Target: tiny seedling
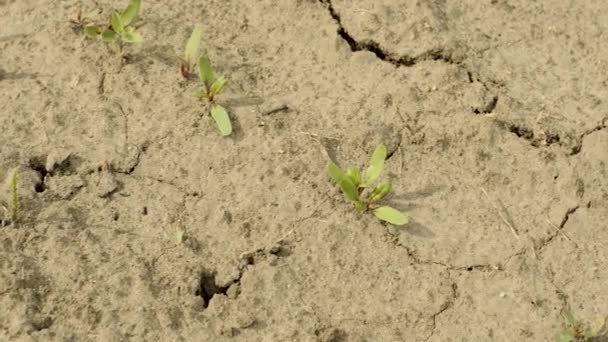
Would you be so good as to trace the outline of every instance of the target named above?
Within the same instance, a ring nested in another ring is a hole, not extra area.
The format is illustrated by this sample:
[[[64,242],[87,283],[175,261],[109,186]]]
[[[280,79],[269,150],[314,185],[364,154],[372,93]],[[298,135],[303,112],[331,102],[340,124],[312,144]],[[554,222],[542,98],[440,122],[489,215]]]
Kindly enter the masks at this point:
[[[13,226],[17,225],[19,217],[20,209],[20,200],[18,191],[19,185],[19,170],[17,166],[10,173],[7,179],[7,184],[8,191],[10,195],[10,201],[8,205],[8,209],[5,208],[8,213],[10,217],[10,221]]]
[[[87,36],[97,38],[109,44],[120,53],[122,53],[124,43],[136,43],[144,41],[142,37],[131,24],[138,15],[140,8],[141,0],[130,0],[129,4],[122,12],[114,11],[112,12],[109,25],[92,25],[85,27],[85,32]]]
[[[184,78],[188,79],[191,73],[191,67],[195,62],[200,44],[201,39],[202,35],[202,29],[200,25],[195,25],[194,29],[189,38],[186,45],[183,57],[180,57],[180,72]]]
[[[216,98],[222,91],[225,85],[226,81],[223,76],[216,77],[214,73],[209,60],[205,55],[199,58],[198,70],[199,78],[202,82],[202,87],[197,90],[196,95],[201,98],[206,98],[210,104],[210,113],[223,137],[232,134],[232,127],[228,113],[224,107],[216,103]]]
[[[174,237],[176,244],[176,245],[180,245],[184,243],[188,238],[187,230],[186,229],[180,221],[175,227],[174,233]]]
[[[598,341],[602,338],[608,339],[608,317],[604,320],[603,325],[595,329],[581,321],[576,320],[570,308],[566,308],[562,313],[563,325],[564,330],[558,335],[557,342],[588,342],[598,340]]]
[[[396,225],[402,225],[407,224],[409,220],[407,215],[391,207],[377,204],[391,192],[391,185],[389,182],[375,183],[382,173],[387,153],[386,145],[378,145],[372,155],[369,166],[363,175],[359,169],[354,166],[350,166],[344,171],[332,161],[328,166],[328,173],[333,180],[339,187],[347,199],[351,201],[357,210],[362,211],[367,211],[371,210],[376,217],[381,220]]]

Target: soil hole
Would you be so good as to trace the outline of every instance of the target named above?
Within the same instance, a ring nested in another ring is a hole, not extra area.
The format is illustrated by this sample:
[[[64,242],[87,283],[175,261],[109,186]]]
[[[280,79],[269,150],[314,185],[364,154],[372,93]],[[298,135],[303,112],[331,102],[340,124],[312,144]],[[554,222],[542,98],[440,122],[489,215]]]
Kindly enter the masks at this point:
[[[529,140],[532,140],[534,136],[533,131],[525,127],[521,127],[516,125],[510,125],[508,128],[511,133],[513,133],[519,137],[522,138]]]
[[[32,327],[35,331],[41,331],[47,329],[48,329],[53,325],[53,321],[51,317],[36,317],[34,318],[33,318],[31,323]]]
[[[278,257],[286,257],[291,255],[291,249],[287,246],[281,243],[271,247],[269,250],[269,253],[274,255]]]
[[[32,158],[29,162],[29,167],[40,175],[40,181],[35,184],[34,188],[36,192],[41,193],[45,191],[45,177],[46,177],[48,173],[45,166],[43,161],[39,158]]]
[[[229,288],[231,284],[225,287],[221,287],[216,284],[216,272],[212,272],[214,273],[203,271],[200,277],[199,284],[195,292],[195,295],[201,297],[204,301],[203,307],[207,308],[211,299],[217,294],[222,294],[226,295]]]

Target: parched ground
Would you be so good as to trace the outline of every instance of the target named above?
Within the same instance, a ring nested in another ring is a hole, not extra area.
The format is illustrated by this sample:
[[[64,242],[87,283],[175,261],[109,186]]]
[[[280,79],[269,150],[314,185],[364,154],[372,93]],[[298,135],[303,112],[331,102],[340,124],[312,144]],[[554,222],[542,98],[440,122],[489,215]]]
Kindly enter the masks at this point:
[[[21,169],[22,225],[0,228],[0,341],[552,341],[561,329],[560,313],[569,305],[579,319],[596,324],[608,315],[608,7],[607,1],[441,0],[144,1],[139,22],[145,43],[127,47],[128,61],[111,54],[101,42],[85,38],[71,21],[81,9],[83,17],[97,21],[107,19],[111,9],[126,6],[126,1],[0,0],[0,180],[17,164]],[[342,164],[363,164],[380,141],[388,145],[387,177],[395,186],[391,204],[411,215],[410,225],[394,228],[353,210],[329,181],[325,170],[329,156]],[[197,83],[181,79],[176,60],[195,22],[204,26],[203,49],[229,84],[221,99],[235,121],[235,136],[221,139],[206,111],[206,105],[192,96]],[[178,244],[176,235],[181,229],[188,239]]]

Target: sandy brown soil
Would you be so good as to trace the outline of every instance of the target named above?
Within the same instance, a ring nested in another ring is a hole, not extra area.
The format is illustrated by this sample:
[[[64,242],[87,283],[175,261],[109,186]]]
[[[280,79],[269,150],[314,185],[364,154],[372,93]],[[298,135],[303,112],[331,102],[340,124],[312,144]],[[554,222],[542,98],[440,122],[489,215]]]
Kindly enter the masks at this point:
[[[561,328],[560,312],[568,305],[584,321],[599,322],[608,312],[608,1],[440,0],[144,1],[139,23],[146,42],[127,48],[131,58],[124,64],[103,45],[74,31],[70,21],[81,8],[84,17],[102,20],[127,1],[0,1],[0,179],[15,165],[21,166],[22,225],[0,228],[0,341],[552,341]],[[389,146],[388,175],[396,191],[389,202],[410,214],[413,222],[400,229],[355,212],[328,180],[325,170],[328,154],[339,162],[365,164],[374,146],[382,141]],[[194,22],[204,24],[204,50],[229,82],[222,99],[235,121],[235,136],[222,139],[193,93],[197,83],[181,80],[176,60]],[[174,237],[179,226],[189,238],[179,245]],[[284,103],[289,110],[266,113]],[[0,198],[6,204],[8,192],[2,187]]]

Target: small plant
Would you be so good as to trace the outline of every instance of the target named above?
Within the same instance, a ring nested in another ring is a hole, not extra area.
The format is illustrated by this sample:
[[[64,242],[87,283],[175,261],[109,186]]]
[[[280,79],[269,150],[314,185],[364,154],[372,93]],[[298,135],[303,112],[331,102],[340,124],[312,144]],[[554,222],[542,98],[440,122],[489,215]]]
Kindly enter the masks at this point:
[[[564,330],[558,335],[557,342],[583,342],[600,341],[600,339],[608,339],[608,318],[606,318],[603,324],[599,328],[595,329],[583,323],[582,321],[576,320],[570,308],[566,308],[562,313]]]
[[[222,91],[225,85],[226,81],[222,76],[216,78],[209,60],[206,56],[199,57],[198,72],[199,78],[203,83],[202,87],[197,90],[196,95],[201,98],[206,98],[210,104],[210,113],[223,137],[232,134],[232,126],[227,112],[224,107],[216,103],[216,98]]]
[[[174,227],[174,230],[171,237],[166,231],[164,233],[165,237],[171,239],[171,238],[175,240],[176,246],[178,246],[184,244],[188,239],[189,238],[187,230],[180,220]]]
[[[7,184],[8,191],[10,195],[10,201],[8,205],[8,209],[4,209],[9,213],[10,221],[13,226],[17,224],[18,222],[20,210],[20,200],[18,191],[19,185],[19,170],[17,166],[10,173],[7,179]]]
[[[112,12],[109,25],[92,25],[85,27],[85,31],[86,35],[94,38],[98,38],[107,43],[108,43],[120,53],[122,53],[123,45],[125,43],[137,43],[143,41],[142,37],[131,24],[138,15],[140,8],[141,0],[130,0],[129,4],[122,12],[114,11]]]
[[[331,177],[339,187],[347,199],[351,201],[357,210],[362,211],[367,211],[372,210],[375,216],[379,219],[395,225],[405,225],[409,220],[407,215],[389,206],[379,206],[378,202],[391,192],[391,184],[388,182],[383,182],[375,185],[375,181],[379,178],[383,170],[384,164],[387,154],[387,150],[384,144],[377,146],[372,155],[369,167],[362,176],[358,168],[354,166],[350,166],[344,171],[334,163],[330,162],[328,166],[328,172]]]
[[[202,29],[200,25],[196,25],[193,30],[187,42],[184,53],[183,57],[180,58],[180,71],[183,77],[187,79],[189,78],[191,72],[191,68],[195,61],[197,53],[199,48],[202,35]]]

